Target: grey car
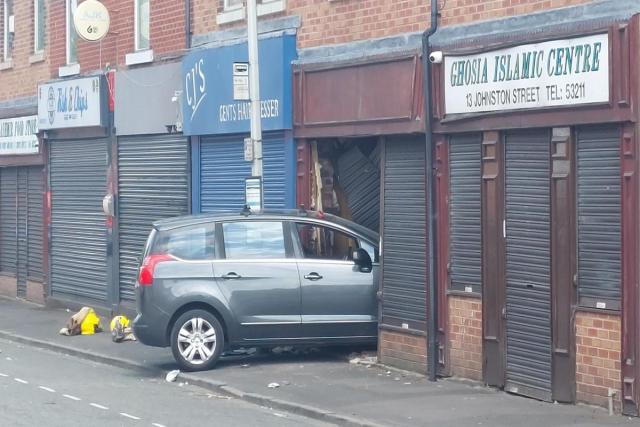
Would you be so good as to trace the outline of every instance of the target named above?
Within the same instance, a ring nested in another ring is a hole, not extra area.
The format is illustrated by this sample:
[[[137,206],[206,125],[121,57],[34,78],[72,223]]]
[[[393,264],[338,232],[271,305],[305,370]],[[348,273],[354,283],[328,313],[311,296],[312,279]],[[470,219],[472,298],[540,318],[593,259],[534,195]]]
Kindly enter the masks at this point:
[[[138,315],[133,324],[134,332],[141,343],[152,346],[170,347],[178,364],[185,370],[204,370],[213,367],[223,352],[240,347],[291,345],[321,345],[374,343],[377,338],[377,298],[379,267],[378,252],[379,234],[354,223],[329,214],[307,211],[285,211],[255,214],[189,216],[166,220],[155,223],[147,241],[136,285]]]

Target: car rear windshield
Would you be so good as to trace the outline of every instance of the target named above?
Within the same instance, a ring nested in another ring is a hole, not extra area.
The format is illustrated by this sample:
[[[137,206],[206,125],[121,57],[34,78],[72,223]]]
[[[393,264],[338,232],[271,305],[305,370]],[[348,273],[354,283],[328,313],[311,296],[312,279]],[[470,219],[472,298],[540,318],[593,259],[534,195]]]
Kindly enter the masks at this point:
[[[214,231],[215,227],[211,224],[197,225],[199,226],[179,228],[157,232],[151,251],[152,254],[168,254],[183,260],[207,260],[214,259],[215,253],[215,238]]]

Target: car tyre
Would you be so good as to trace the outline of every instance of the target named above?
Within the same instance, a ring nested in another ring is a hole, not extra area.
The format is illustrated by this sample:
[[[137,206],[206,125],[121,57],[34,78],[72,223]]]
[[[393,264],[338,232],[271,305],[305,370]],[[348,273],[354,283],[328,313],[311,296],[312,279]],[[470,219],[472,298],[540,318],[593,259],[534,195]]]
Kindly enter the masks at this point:
[[[208,311],[200,309],[186,311],[175,321],[171,333],[171,347],[174,358],[184,371],[201,371],[213,368],[223,352],[225,339],[224,331],[218,318]]]

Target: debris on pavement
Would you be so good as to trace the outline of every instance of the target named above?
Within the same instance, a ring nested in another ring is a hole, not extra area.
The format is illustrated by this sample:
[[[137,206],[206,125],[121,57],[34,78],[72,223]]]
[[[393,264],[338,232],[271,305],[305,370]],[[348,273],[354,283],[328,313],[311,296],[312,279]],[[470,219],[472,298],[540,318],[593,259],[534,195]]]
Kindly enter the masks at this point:
[[[271,382],[273,383],[269,383],[267,387],[269,388],[276,389],[274,388],[279,388],[280,386],[280,384],[275,382]]]
[[[127,341],[137,341],[130,326],[130,320],[126,316],[122,315],[118,315],[113,318],[110,323],[110,329],[112,337],[112,341],[116,343]]]
[[[103,331],[102,327],[100,323],[100,319],[92,307],[84,307],[73,315],[59,332],[60,335],[70,336],[83,335],[92,335]]]
[[[180,373],[180,370],[173,370],[166,374],[165,380],[168,382],[174,382]]]
[[[352,353],[349,357],[349,364],[363,365],[369,367],[378,363],[377,356],[364,353]]]

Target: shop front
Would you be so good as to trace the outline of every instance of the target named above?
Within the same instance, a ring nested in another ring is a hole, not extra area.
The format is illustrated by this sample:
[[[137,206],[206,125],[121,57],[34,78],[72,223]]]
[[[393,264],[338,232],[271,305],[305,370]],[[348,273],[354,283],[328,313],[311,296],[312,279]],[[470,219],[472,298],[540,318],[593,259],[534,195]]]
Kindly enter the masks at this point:
[[[435,125],[437,185],[439,222],[437,259],[447,294],[449,358],[450,374],[477,379],[517,394],[549,401],[596,403],[605,406],[611,392],[617,409],[637,414],[637,356],[638,184],[637,95],[638,55],[638,16],[623,20],[604,17],[598,24],[574,22],[561,29],[544,33],[514,35],[508,46],[495,41],[489,36],[466,39],[447,38],[446,31],[437,37],[434,49],[444,51],[444,63],[434,66],[434,85],[437,89]]]
[[[48,277],[48,295],[50,299],[94,304],[105,307],[115,302],[108,272],[108,247],[110,224],[103,208],[103,200],[109,189],[107,183],[111,138],[107,124],[106,79],[102,75],[47,83],[38,86],[38,125],[43,134],[45,142],[47,166],[47,204],[45,208],[49,236]]]
[[[38,130],[37,115],[30,115],[0,119],[0,292],[6,295],[23,298],[40,303],[44,302],[43,235],[43,208],[44,188],[43,184],[44,168],[44,158],[37,136]]]
[[[188,214],[190,210],[190,150],[188,138],[182,134],[182,112],[180,107],[181,71],[180,63],[168,63],[149,67],[123,70],[115,73],[115,115],[114,119],[117,137],[116,150],[113,154],[117,172],[117,185],[113,185],[117,193],[114,223],[116,248],[115,252],[117,293],[120,303],[131,306],[135,299],[134,287],[139,259],[153,222],[161,219]]]
[[[247,44],[242,43],[194,51],[185,57],[182,63],[182,111],[184,134],[191,137],[191,200],[193,213],[203,213],[229,211],[240,212],[245,204],[245,182],[251,175],[252,150],[245,151],[245,138],[249,138],[251,105],[248,99]],[[295,149],[292,136],[291,61],[296,58],[295,35],[283,35],[259,39],[261,118],[263,134],[262,143],[263,174],[262,181],[264,208],[269,209],[295,208]]]
[[[420,46],[418,37],[408,44],[398,43],[399,49],[366,56],[367,46],[354,45],[352,53],[346,46],[339,61],[319,49],[303,53],[294,68],[295,137],[297,141],[297,203],[315,209],[334,213],[381,233],[382,268],[379,353],[381,362],[426,373],[427,296],[426,190],[427,172],[423,114],[422,75],[419,53]],[[403,353],[400,348],[411,348],[411,353]]]

